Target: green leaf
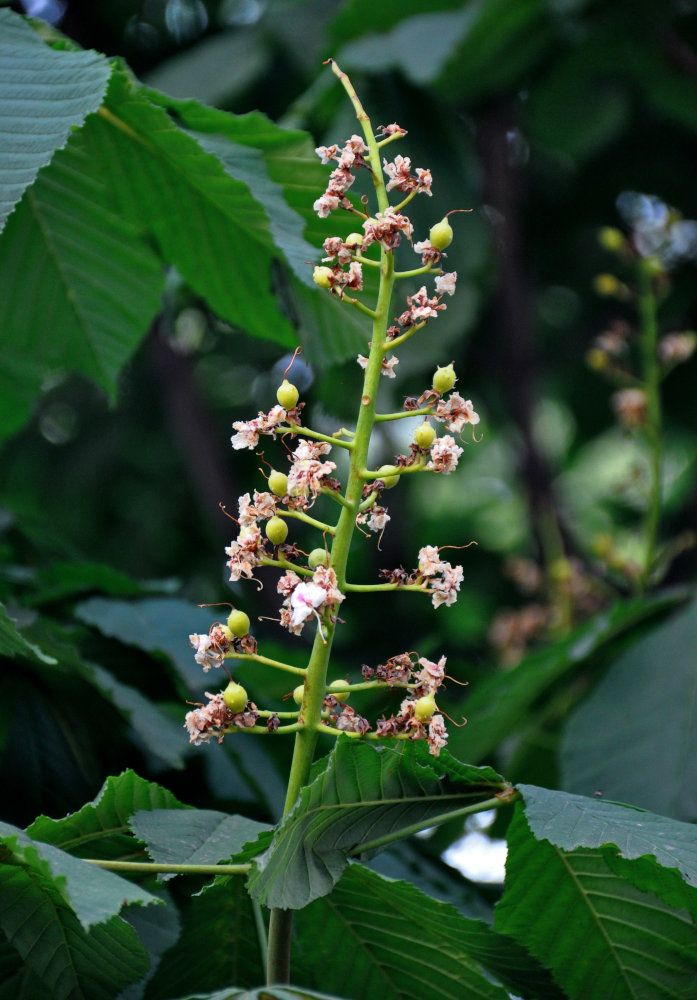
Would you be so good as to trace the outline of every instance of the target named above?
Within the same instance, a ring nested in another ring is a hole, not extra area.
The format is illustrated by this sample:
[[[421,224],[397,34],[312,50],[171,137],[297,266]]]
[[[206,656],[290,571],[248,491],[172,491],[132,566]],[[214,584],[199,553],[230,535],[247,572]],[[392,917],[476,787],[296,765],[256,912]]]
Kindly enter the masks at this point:
[[[160,652],[169,657],[191,692],[198,692],[209,682],[199,665],[195,663],[193,650],[188,642],[188,634],[198,631],[206,634],[215,617],[213,609],[202,608],[176,598],[153,598],[134,602],[95,597],[80,603],[76,608],[75,614],[78,619],[98,629],[102,634],[149,652]]]
[[[600,789],[604,796],[633,804],[676,819],[695,821],[697,817],[697,604],[693,602],[645,635],[620,655],[591,694],[572,714],[563,737],[562,752],[563,786],[570,791],[586,795]]]
[[[129,824],[135,836],[146,843],[148,852],[153,861],[161,863],[212,864],[227,860],[238,854],[249,841],[255,840],[260,833],[269,829],[268,825],[237,815],[231,815],[213,810],[181,810],[160,809],[136,813],[131,819]]]
[[[677,869],[691,886],[697,887],[697,826],[681,822],[628,806],[541,788],[536,786],[522,784],[517,786],[524,799],[526,817],[532,833],[538,838],[545,838],[556,846],[568,851],[581,847],[595,848],[608,844],[614,845],[619,856],[629,859],[652,855],[661,866]]]
[[[317,261],[322,240],[339,229],[347,234],[356,224],[343,219],[319,220],[311,206],[327,184],[328,168],[322,166],[314,152],[314,144],[304,132],[280,128],[257,112],[235,117],[191,101],[176,101],[165,95],[148,90],[151,100],[167,109],[192,132],[203,147],[216,154],[232,176],[248,184],[251,192],[268,210],[271,233],[278,251],[289,262],[292,272],[284,283],[283,274],[278,277],[282,306],[298,328],[308,357],[316,367],[323,367],[343,361],[364,349],[369,334],[365,317],[328,294],[322,294],[312,280],[309,262]],[[365,275],[366,284],[371,275]]]
[[[209,887],[205,894],[194,896],[183,905],[181,933],[176,943],[165,952],[147,990],[147,1000],[164,1000],[185,995],[187,990],[196,993],[217,989],[231,983],[241,986],[251,986],[263,981],[266,957],[260,950],[253,907],[242,878],[236,877]]]
[[[52,657],[47,655],[38,647],[24,638],[17,628],[15,620],[8,615],[4,605],[0,604],[0,655],[12,658],[20,656],[42,664],[55,665],[57,661]]]
[[[425,747],[417,743],[402,744],[400,748],[377,747],[347,739],[338,741],[311,784],[303,789],[294,808],[282,823],[268,851],[257,859],[258,868],[249,878],[250,893],[266,906],[296,909],[329,892],[346,867],[350,855],[374,850],[373,843],[384,837],[395,839],[408,835],[415,824],[426,826],[428,822],[482,801],[503,790],[506,784],[489,768],[480,769],[461,764],[445,753],[437,760],[430,758]]]
[[[495,928],[516,938],[544,965],[551,969],[556,979],[571,1000],[655,1000],[683,1000],[693,992],[697,968],[697,934],[687,912],[672,909],[613,873],[600,849],[580,848],[569,852],[531,835],[522,808],[518,807],[509,830],[509,853],[504,895],[495,912]]]
[[[46,874],[3,863],[0,867],[0,891],[3,901],[0,911],[0,925],[8,940],[24,961],[30,973],[41,979],[47,996],[55,1000],[111,1000],[118,991],[143,975],[147,968],[147,959],[133,929],[121,917],[115,916],[87,931],[68,907],[55,882]],[[130,883],[125,880],[113,877],[128,894]]]
[[[55,150],[64,146],[73,129],[80,126],[88,114],[95,111],[101,103],[112,70],[106,58],[93,52],[55,51],[43,44],[31,27],[12,11],[2,9],[0,13],[0,133],[3,137],[0,153],[0,233],[8,216],[26,188],[34,181],[39,170],[50,162]]]
[[[227,988],[204,994],[197,992],[178,997],[178,1000],[239,1000],[281,1000],[348,1000],[345,996],[330,995],[325,993],[320,993],[291,985],[284,986],[263,986],[253,989],[240,989],[235,987]]]
[[[156,908],[130,907],[125,909],[121,915],[133,928],[149,959],[149,967],[144,977],[120,994],[118,1000],[141,1000],[147,984],[152,978],[165,952],[176,944],[181,932],[181,922],[178,909],[164,892],[158,892],[164,899],[166,905]]]
[[[118,914],[123,906],[129,903],[137,903],[143,905],[159,902],[156,897],[111,872],[94,867],[51,845],[34,840],[16,827],[0,822],[0,839],[4,845],[3,860],[7,863],[10,859],[14,865],[22,868],[31,876],[38,876],[43,880],[42,884],[54,890],[74,912],[85,930]]]
[[[519,986],[518,995],[560,999],[562,995],[545,972],[512,939],[497,935],[482,921],[465,918],[451,905],[433,899],[409,883],[385,878],[356,863],[350,865],[330,894],[314,902],[294,917],[300,940],[299,966],[302,978],[309,983],[356,997],[379,997],[390,1000],[458,1000],[461,996],[501,998],[508,996],[507,992],[484,977],[482,965],[495,975],[504,971],[506,980]]]
[[[0,360],[14,366],[13,375],[25,381],[0,407],[0,433],[7,434],[18,427],[27,411],[14,412],[18,392],[27,401],[39,377],[56,369],[78,372],[92,379],[114,399],[117,373],[138,344],[159,307],[164,281],[162,262],[141,237],[138,227],[123,218],[111,201],[99,163],[93,161],[83,142],[83,133],[99,116],[91,116],[81,133],[75,133],[64,150],[58,151],[12,215],[0,240],[0,323],[4,332]],[[34,368],[17,368],[16,357],[33,358]]]
[[[180,769],[184,768],[184,756],[189,750],[183,731],[183,723],[179,724],[160,711],[154,703],[132,686],[121,683],[108,671],[98,665],[84,664],[82,674],[87,677],[91,676],[96,687],[105,695],[128,722],[136,739],[151,753],[162,760],[171,768]]]
[[[289,323],[280,315],[271,286],[271,264],[275,252],[266,211],[251,195],[247,185],[230,177],[217,157],[204,151],[194,138],[178,127],[164,109],[156,106],[123,72],[115,72],[111,79],[103,113],[88,120],[82,132],[95,170],[103,171],[111,197],[126,218],[150,232],[164,260],[175,266],[195,292],[205,298],[222,317],[250,333],[291,347],[298,340]]]
[[[566,638],[529,655],[513,670],[499,673],[481,681],[466,703],[468,725],[450,734],[449,746],[452,752],[469,760],[482,760],[491,754],[501,742],[526,724],[532,708],[561,677],[577,669],[579,665],[605,645],[644,620],[680,600],[682,595],[666,594],[654,597],[619,603],[584,623]]]
[[[141,778],[132,771],[128,770],[116,777],[109,777],[94,800],[76,812],[59,820],[54,820],[44,816],[37,818],[27,831],[35,839],[58,846],[80,857],[98,857],[104,860],[132,860],[134,852],[138,848],[128,825],[129,818],[138,811],[164,809],[189,808],[180,804],[173,794],[155,783]]]
[[[516,85],[541,59],[556,37],[556,30],[545,0],[520,0],[515,4],[502,0],[467,5],[441,0],[424,12],[422,4],[412,3],[392,6],[390,10],[375,10],[379,6],[360,0],[351,6],[357,11],[361,8],[361,36],[342,47],[338,54],[339,65],[346,69],[358,68],[381,73],[390,68],[397,68],[416,86],[435,85],[446,99],[455,103],[474,100]],[[338,41],[344,41],[339,35],[342,15],[333,27]]]

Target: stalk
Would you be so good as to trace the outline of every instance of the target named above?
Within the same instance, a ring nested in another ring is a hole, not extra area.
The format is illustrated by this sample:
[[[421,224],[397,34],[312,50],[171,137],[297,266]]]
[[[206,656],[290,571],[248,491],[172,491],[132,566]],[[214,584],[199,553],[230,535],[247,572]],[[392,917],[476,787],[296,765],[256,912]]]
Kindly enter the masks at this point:
[[[375,418],[375,408],[384,350],[394,278],[393,254],[382,247],[380,262],[380,281],[377,305],[373,314],[371,347],[365,373],[360,406],[355,433],[351,443],[349,475],[330,552],[330,565],[336,573],[338,587],[345,592],[348,556],[361,501],[369,445]],[[321,630],[317,628],[305,678],[305,690],[300,715],[304,727],[296,734],[283,815],[287,815],[293,807],[303,786],[308,782],[317,740],[335,625],[326,615]],[[292,911],[275,909],[270,913],[267,959],[267,985],[290,982],[290,959],[293,916]],[[389,206],[379,156],[370,121],[348,79],[332,61],[332,68],[349,95],[364,132],[379,208],[384,212]]]
[[[646,261],[641,261],[639,269],[639,283],[638,306],[643,384],[647,399],[646,437],[649,445],[649,484],[647,508],[643,526],[645,549],[644,565],[640,583],[643,591],[647,587],[655,560],[662,496],[662,452],[660,380],[661,376],[657,353],[657,305],[651,271]]]

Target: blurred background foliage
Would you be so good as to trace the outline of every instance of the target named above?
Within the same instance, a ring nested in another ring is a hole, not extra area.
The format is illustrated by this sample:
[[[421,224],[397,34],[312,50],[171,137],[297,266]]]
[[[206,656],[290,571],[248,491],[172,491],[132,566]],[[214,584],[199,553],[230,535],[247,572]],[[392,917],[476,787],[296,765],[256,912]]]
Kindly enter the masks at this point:
[[[446,263],[459,274],[458,291],[435,326],[403,348],[396,379],[383,386],[382,410],[423,392],[436,365],[455,361],[461,391],[483,417],[454,477],[417,477],[389,493],[390,524],[380,544],[357,538],[352,579],[370,581],[379,567],[412,566],[419,545],[478,545],[460,553],[466,580],[456,607],[438,612],[412,595],[352,597],[336,642],[335,674],[356,679],[361,667],[406,649],[448,658],[449,672],[469,689],[449,685],[446,710],[470,722],[451,738],[452,752],[470,761],[497,764],[509,778],[593,794],[600,776],[611,796],[694,821],[697,804],[664,794],[669,768],[676,786],[687,783],[695,724],[681,714],[697,669],[693,605],[674,613],[695,577],[696,557],[688,533],[697,531],[695,360],[679,365],[665,382],[663,428],[665,450],[662,540],[679,537],[674,560],[647,594],[628,573],[644,506],[642,445],[612,415],[612,387],[585,363],[595,338],[617,320],[636,322],[634,302],[596,294],[593,278],[608,271],[629,282],[629,267],[597,242],[600,227],[638,225],[616,206],[624,191],[656,196],[632,202],[647,220],[673,206],[687,219],[697,218],[697,3],[693,0],[481,0],[477,2],[394,0],[34,0],[12,7],[50,22],[81,46],[124,57],[143,82],[174,97],[196,99],[236,114],[259,109],[280,125],[309,131],[317,144],[341,141],[356,129],[343,92],[322,62],[331,55],[349,72],[375,124],[397,121],[410,132],[400,152],[433,171],[434,196],[411,205],[417,234],[455,207],[473,211],[452,218],[456,236]],[[91,383],[62,369],[45,379],[29,419],[3,445],[0,483],[2,563],[0,593],[30,646],[3,662],[0,771],[7,821],[27,824],[38,811],[62,815],[95,794],[107,774],[129,767],[170,787],[183,801],[275,819],[282,799],[290,748],[281,741],[240,739],[190,752],[181,725],[186,705],[214,681],[197,672],[186,638],[227,613],[195,604],[234,601],[254,616],[275,614],[277,602],[269,572],[263,590],[227,584],[222,548],[237,531],[219,508],[262,482],[259,457],[230,449],[231,422],[268,409],[291,353],[222,320],[174,272],[169,274],[161,313],[121,374],[116,405]],[[297,331],[306,351],[292,369],[313,426],[331,429],[352,422],[361,380],[352,352],[301,326]],[[663,334],[695,326],[695,246],[688,241],[672,265],[658,321]],[[641,668],[641,696],[631,709],[652,735],[650,751],[622,757],[621,773],[601,773],[620,741],[642,737],[621,731],[633,665]],[[266,620],[253,627],[265,654],[302,661],[307,646]],[[243,669],[252,699],[281,706],[283,682]],[[401,422],[376,443],[376,464],[403,450],[410,432]],[[444,828],[418,849],[435,857],[463,830]],[[668,760],[659,734],[677,727],[684,747]],[[656,634],[672,652],[670,664],[656,652]],[[625,673],[601,696],[616,663]],[[650,772],[640,788],[635,784],[638,762]],[[267,444],[266,461],[275,462],[282,446]],[[606,708],[587,717],[590,695]],[[602,752],[591,736],[601,716]],[[669,688],[656,713],[651,698]]]

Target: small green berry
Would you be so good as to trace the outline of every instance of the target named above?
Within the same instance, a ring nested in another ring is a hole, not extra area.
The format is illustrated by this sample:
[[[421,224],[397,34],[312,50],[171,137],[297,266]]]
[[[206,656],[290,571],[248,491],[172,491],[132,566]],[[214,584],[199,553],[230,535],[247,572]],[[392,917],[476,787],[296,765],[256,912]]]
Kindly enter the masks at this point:
[[[596,275],[593,281],[593,286],[596,293],[601,296],[606,297],[611,297],[617,295],[621,288],[621,284],[618,278],[614,275],[606,273]]]
[[[380,478],[388,489],[394,487],[398,482],[400,477],[399,470],[396,466],[390,465],[384,465],[377,470],[375,474],[375,478]]]
[[[273,470],[268,477],[268,485],[270,490],[278,497],[283,498],[288,493],[288,476],[284,473],[279,471]]]
[[[246,690],[240,685],[231,680],[223,694],[223,699],[225,704],[229,710],[236,714],[242,712],[247,704],[248,698]]]
[[[604,227],[598,231],[598,240],[600,245],[605,249],[611,252],[618,252],[624,248],[626,243],[624,235],[620,230],[614,227]]]
[[[297,705],[301,705],[303,700],[304,694],[305,689],[304,684],[299,684],[293,691],[293,699]]]
[[[278,403],[286,410],[293,409],[297,404],[299,397],[299,392],[297,388],[286,379],[284,379],[276,393]]]
[[[347,247],[356,247],[361,248],[363,241],[363,234],[357,232],[353,232],[349,234],[344,242]]]
[[[323,548],[318,547],[311,551],[308,557],[308,565],[310,569],[314,570],[321,565],[326,565],[327,561],[327,551]]]
[[[454,387],[456,380],[456,376],[453,364],[442,367],[438,367],[433,377],[432,386],[434,390],[440,394],[446,393]]]
[[[325,266],[315,266],[313,272],[313,280],[319,287],[327,289],[331,287],[333,274],[332,269]]]
[[[414,441],[421,450],[428,450],[436,437],[436,431],[429,422],[425,421],[417,427],[414,433]]]
[[[272,517],[267,523],[265,531],[267,538],[276,546],[281,545],[285,540],[288,534],[288,527],[285,521],[279,517]]]
[[[430,693],[418,699],[414,706],[414,717],[420,722],[425,723],[430,721],[436,710],[436,706],[434,693]]]
[[[337,701],[343,703],[349,698],[349,691],[345,690],[336,692],[336,689],[347,688],[347,682],[340,679],[336,679],[329,684],[329,692],[333,694]]]
[[[438,223],[431,227],[429,234],[429,239],[432,246],[436,249],[440,251],[444,250],[452,241],[454,234],[446,216]]]
[[[233,635],[239,638],[246,636],[250,628],[250,620],[248,615],[242,611],[236,609],[232,611],[227,620],[227,627]]]

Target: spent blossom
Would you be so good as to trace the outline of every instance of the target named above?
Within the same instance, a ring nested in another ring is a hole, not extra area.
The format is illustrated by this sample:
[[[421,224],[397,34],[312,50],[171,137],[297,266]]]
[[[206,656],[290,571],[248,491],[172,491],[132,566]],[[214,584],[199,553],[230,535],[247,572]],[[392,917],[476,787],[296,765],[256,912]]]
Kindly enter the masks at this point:
[[[392,379],[396,377],[396,374],[394,370],[395,366],[399,363],[399,359],[395,355],[383,358],[381,364],[381,375]],[[364,371],[367,368],[368,358],[360,354],[357,357],[357,362]]]
[[[468,423],[474,426],[479,423],[480,418],[474,409],[471,400],[464,400],[457,392],[453,392],[447,400],[439,400],[434,416],[436,420],[444,421],[448,430],[454,433],[459,433],[463,426]]]
[[[281,405],[276,405],[267,414],[260,411],[257,418],[247,421],[235,421],[232,427],[238,432],[230,438],[234,450],[246,448],[251,449],[256,448],[261,434],[269,434],[275,437],[275,432],[279,425],[283,424],[287,417],[287,412]]]
[[[400,326],[407,328],[437,317],[439,311],[446,309],[446,305],[439,302],[438,297],[429,297],[426,287],[422,286],[413,296],[407,296],[408,309],[399,316],[397,320]]]
[[[330,451],[331,447],[328,443],[308,440],[301,440],[292,455],[292,464],[288,477],[288,493],[291,497],[303,499],[315,498],[325,484],[323,480],[336,469],[336,464],[331,461],[320,461],[321,457]]]
[[[435,279],[436,292],[440,295],[447,294],[451,296],[455,293],[456,287],[457,272],[449,272],[438,276]]]
[[[457,445],[453,437],[449,435],[444,435],[435,439],[430,450],[430,460],[427,465],[427,468],[435,472],[441,473],[446,475],[451,473],[456,469],[459,458],[463,454],[463,449]]]

